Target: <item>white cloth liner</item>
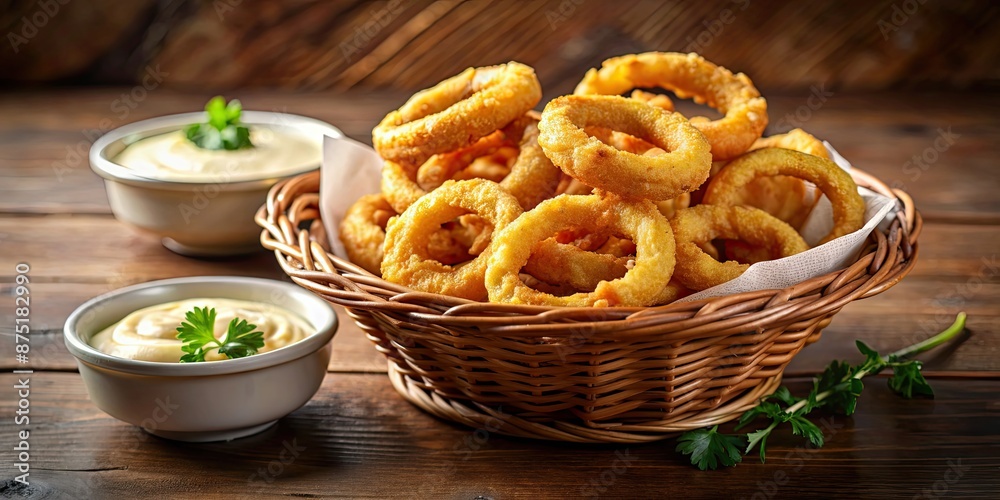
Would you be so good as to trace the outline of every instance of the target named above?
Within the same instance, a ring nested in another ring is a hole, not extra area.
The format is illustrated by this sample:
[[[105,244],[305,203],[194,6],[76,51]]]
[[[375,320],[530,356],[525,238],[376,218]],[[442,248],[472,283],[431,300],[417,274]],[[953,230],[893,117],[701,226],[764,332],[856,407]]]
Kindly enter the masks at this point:
[[[860,187],[858,188],[866,204],[866,224],[859,230],[794,256],[755,264],[737,279],[692,295],[681,300],[691,300],[759,290],[786,288],[811,278],[823,275],[846,267],[856,259],[871,231],[894,218],[895,200]],[[328,137],[324,138],[324,155],[321,173],[321,214],[334,254],[346,259],[346,254],[338,236],[338,225],[351,205],[362,195],[380,192],[380,185],[382,161],[371,147],[346,138]],[[832,211],[829,201],[823,195],[801,230],[807,243],[814,244],[832,228]],[[847,171],[852,167],[829,143],[824,143],[836,163]]]

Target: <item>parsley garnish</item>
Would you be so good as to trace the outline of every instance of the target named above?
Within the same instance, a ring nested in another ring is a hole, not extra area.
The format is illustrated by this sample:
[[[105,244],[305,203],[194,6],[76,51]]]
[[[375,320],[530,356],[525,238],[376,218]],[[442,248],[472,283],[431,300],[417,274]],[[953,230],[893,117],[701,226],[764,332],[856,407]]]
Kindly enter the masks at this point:
[[[185,353],[180,359],[180,363],[205,361],[205,355],[207,351],[217,347],[219,352],[231,359],[249,356],[255,354],[264,345],[263,332],[256,331],[256,325],[248,324],[245,319],[233,318],[229,324],[226,334],[221,340],[216,338],[214,334],[214,328],[216,317],[216,312],[214,308],[201,308],[195,307],[193,311],[188,311],[185,315],[186,320],[177,329],[177,338],[184,342],[182,349]]]
[[[725,466],[732,466],[741,461],[743,455],[742,450],[745,445],[745,441],[742,437],[723,434],[717,432],[718,425],[708,429],[702,429],[698,431],[684,433],[678,440],[677,451],[691,456],[691,462],[701,470],[716,469],[719,463]]]
[[[235,150],[254,147],[250,140],[248,127],[242,124],[240,120],[242,109],[240,101],[235,99],[227,104],[222,96],[215,96],[204,106],[208,116],[208,123],[193,124],[186,127],[184,131],[187,138],[200,148],[214,150]]]
[[[773,394],[762,399],[759,404],[742,415],[736,426],[737,431],[761,417],[771,420],[767,426],[744,434],[730,435],[719,433],[716,426],[686,432],[680,436],[676,450],[690,457],[691,463],[701,469],[716,469],[719,465],[732,466],[741,461],[743,455],[759,448],[761,462],[765,461],[766,440],[774,429],[785,422],[791,426],[792,433],[806,438],[813,446],[820,447],[825,443],[822,430],[804,416],[815,408],[826,408],[848,415],[854,414],[863,386],[861,378],[876,374],[887,368],[892,369],[893,375],[887,380],[890,389],[905,398],[921,395],[933,397],[933,391],[921,373],[922,362],[907,358],[947,342],[964,331],[966,316],[964,312],[958,314],[954,323],[948,328],[935,336],[886,356],[881,355],[861,341],[855,343],[865,359],[861,364],[854,366],[842,361],[834,361],[815,379],[812,391],[804,398],[794,397],[786,387],[781,387]]]

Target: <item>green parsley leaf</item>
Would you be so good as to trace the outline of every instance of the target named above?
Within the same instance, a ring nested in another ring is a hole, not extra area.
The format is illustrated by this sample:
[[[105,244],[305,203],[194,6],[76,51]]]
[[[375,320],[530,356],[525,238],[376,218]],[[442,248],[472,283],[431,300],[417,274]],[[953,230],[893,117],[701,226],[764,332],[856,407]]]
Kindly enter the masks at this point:
[[[243,319],[234,318],[229,324],[226,337],[222,340],[219,352],[226,355],[230,358],[238,358],[256,354],[259,349],[263,347],[264,343],[262,332],[256,331],[256,325],[249,324]]]
[[[235,150],[253,147],[249,135],[249,128],[242,124],[240,120],[242,111],[241,101],[234,99],[227,104],[222,96],[215,96],[204,106],[208,117],[208,123],[192,124],[184,129],[186,138],[202,149],[217,150]]]
[[[803,416],[798,415],[793,417],[787,421],[791,424],[793,434],[805,437],[816,447],[822,447],[824,443],[824,437],[821,429]]]
[[[177,329],[177,338],[185,343],[180,347],[184,353],[180,359],[182,363],[205,361],[205,356],[208,351],[217,347],[219,353],[225,355],[231,359],[255,355],[264,344],[262,332],[256,331],[256,325],[248,324],[244,319],[234,318],[229,324],[227,330],[221,341],[214,336],[214,327],[217,314],[214,308],[202,308],[196,307],[191,311],[186,312],[185,319]]]
[[[766,440],[772,430],[776,427],[777,423],[772,423],[770,426],[747,434],[748,444],[744,453],[749,454],[753,449],[755,447],[759,445],[760,449],[760,457],[761,463],[765,463],[765,458]]]
[[[890,389],[908,399],[912,398],[915,394],[922,395],[933,398],[934,394],[932,389],[921,373],[922,363],[918,361],[911,361],[899,363],[893,361],[890,357],[890,365],[893,371],[893,376],[887,381]]]
[[[872,375],[879,373],[886,365],[885,361],[879,353],[860,340],[856,340],[856,345],[860,352],[865,355],[866,359],[864,363],[854,371],[863,371]]]
[[[742,454],[741,449],[744,443],[743,439],[737,436],[726,435],[718,432],[718,425],[708,429],[701,429],[685,432],[678,440],[677,451],[690,456],[692,464],[696,465],[700,470],[717,469],[720,464],[724,466],[732,466],[742,460]]]

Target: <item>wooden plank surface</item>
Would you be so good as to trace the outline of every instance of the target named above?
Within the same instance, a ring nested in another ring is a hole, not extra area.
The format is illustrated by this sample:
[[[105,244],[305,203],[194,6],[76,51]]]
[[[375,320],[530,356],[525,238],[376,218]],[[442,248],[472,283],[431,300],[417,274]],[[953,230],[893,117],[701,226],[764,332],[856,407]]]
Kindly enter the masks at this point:
[[[911,498],[927,490],[946,487],[949,497],[986,498],[1000,489],[1000,436],[993,429],[1000,416],[994,381],[934,381],[936,400],[904,400],[891,394],[881,379],[868,382],[854,417],[822,414],[827,444],[823,449],[811,449],[787,431],[769,438],[766,465],[749,456],[737,469],[697,474],[674,449],[674,441],[637,445],[574,445],[510,438],[482,429],[477,432],[433,419],[397,396],[385,376],[331,373],[313,401],[258,436],[226,443],[188,444],[160,440],[104,414],[88,401],[81,379],[73,373],[39,373],[31,377],[31,458],[31,495],[36,498],[70,497],[149,498],[197,488],[199,493],[217,498],[280,497],[395,498],[575,498],[597,493],[608,498],[662,498],[682,493],[685,498],[749,498],[762,489],[783,498],[795,494],[813,494],[829,498]],[[12,415],[15,398],[9,396],[16,376],[4,373],[0,378],[6,396],[0,399],[0,413]],[[795,393],[808,390],[807,380],[785,381]],[[280,463],[282,450],[292,446],[297,452],[288,464]],[[12,419],[0,420],[0,434],[13,434]],[[24,492],[6,483],[0,491],[16,496]],[[1,466],[10,478],[8,460]]]

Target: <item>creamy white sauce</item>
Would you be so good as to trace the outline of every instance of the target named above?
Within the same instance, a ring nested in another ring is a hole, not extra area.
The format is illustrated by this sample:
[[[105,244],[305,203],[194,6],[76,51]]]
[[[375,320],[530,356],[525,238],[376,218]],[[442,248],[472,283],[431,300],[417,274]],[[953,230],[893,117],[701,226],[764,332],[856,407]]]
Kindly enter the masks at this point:
[[[312,334],[312,330],[305,321],[287,310],[266,303],[216,298],[198,298],[167,303],[149,307],[133,312],[117,323],[94,335],[90,340],[91,345],[102,352],[119,357],[136,360],[163,362],[178,362],[184,353],[181,349],[183,342],[176,338],[178,328],[185,319],[185,313],[196,307],[215,308],[217,314],[214,333],[217,339],[224,336],[230,322],[236,316],[256,326],[256,331],[263,332],[264,346],[257,352],[264,353],[297,342]],[[225,355],[219,354],[216,347],[205,355],[206,362],[228,359]]]
[[[202,149],[187,139],[183,130],[166,133],[141,139],[129,145],[111,160],[132,170],[140,176],[170,181],[201,182],[226,182],[284,176],[303,171],[311,166],[318,167],[322,158],[320,137],[311,138],[302,134],[288,132],[261,125],[250,125],[250,138],[255,147],[237,150],[214,150]]]

